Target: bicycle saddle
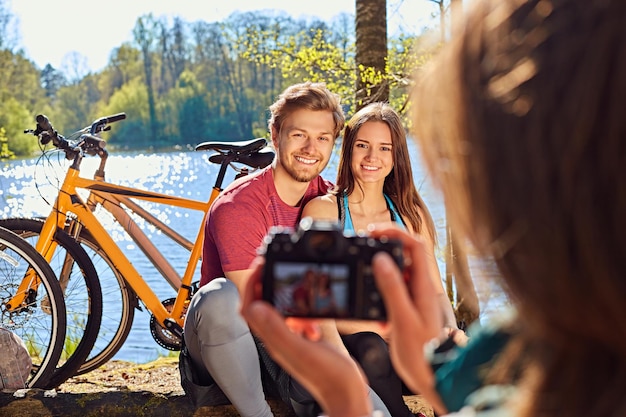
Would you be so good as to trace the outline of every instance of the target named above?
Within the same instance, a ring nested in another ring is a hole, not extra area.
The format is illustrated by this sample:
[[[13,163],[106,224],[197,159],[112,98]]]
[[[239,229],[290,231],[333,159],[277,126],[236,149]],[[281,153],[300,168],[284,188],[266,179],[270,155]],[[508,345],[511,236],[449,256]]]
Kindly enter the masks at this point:
[[[222,153],[234,152],[237,153],[249,153],[257,151],[267,146],[267,140],[264,138],[258,138],[244,141],[221,142],[217,141],[203,142],[195,147],[195,151],[206,150],[213,150]]]
[[[236,162],[244,164],[253,168],[263,168],[271,164],[274,158],[275,154],[272,150],[266,150],[264,151],[255,151],[248,154],[243,154],[231,155],[218,153],[210,156],[209,161],[213,163],[220,164],[224,163],[227,159],[231,162]]]

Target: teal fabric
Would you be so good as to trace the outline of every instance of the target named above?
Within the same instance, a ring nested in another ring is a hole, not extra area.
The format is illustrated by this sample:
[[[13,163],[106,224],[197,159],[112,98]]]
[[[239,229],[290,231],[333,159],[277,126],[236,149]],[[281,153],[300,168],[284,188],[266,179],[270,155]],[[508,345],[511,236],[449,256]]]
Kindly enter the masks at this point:
[[[467,345],[461,348],[457,347],[452,350],[440,364],[434,363],[437,367],[435,373],[437,390],[444,403],[449,411],[457,411],[467,404],[471,394],[485,386],[484,378],[498,355],[502,350],[510,338],[511,334],[502,327],[492,325],[478,328],[472,327],[468,333],[472,334]]]
[[[345,216],[344,231],[349,232],[355,232],[349,209],[348,202],[348,198],[347,194],[343,193],[343,205]],[[392,200],[385,194],[383,194],[390,212],[392,220],[405,228],[406,227]]]
[[[483,387],[471,395],[468,399],[468,405],[463,407],[461,410],[447,414],[442,417],[516,417],[510,408],[507,408],[505,402],[513,396],[517,395],[518,391],[516,387],[508,385],[495,385]]]

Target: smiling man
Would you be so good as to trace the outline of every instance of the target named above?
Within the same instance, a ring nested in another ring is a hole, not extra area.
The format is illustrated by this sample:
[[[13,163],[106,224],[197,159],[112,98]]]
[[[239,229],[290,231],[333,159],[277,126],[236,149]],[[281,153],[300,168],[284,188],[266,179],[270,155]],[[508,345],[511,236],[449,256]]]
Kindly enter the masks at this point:
[[[211,208],[206,223],[202,265],[201,287],[191,300],[184,327],[186,350],[181,357],[181,366],[191,366],[196,374],[195,381],[182,381],[186,391],[200,405],[211,401],[202,397],[202,388],[193,386],[190,382],[205,387],[218,386],[242,416],[272,416],[271,411],[265,399],[264,387],[294,406],[298,401],[299,386],[293,384],[288,376],[265,361],[270,357],[260,352],[264,361],[260,363],[258,347],[247,325],[240,315],[240,296],[251,272],[250,266],[264,237],[272,226],[295,227],[305,204],[314,197],[327,193],[332,184],[321,178],[320,173],[327,165],[337,138],[345,120],[339,98],[320,83],[302,83],[287,88],[270,107],[269,129],[276,156],[273,164],[256,175],[250,175],[234,182],[222,192]]]

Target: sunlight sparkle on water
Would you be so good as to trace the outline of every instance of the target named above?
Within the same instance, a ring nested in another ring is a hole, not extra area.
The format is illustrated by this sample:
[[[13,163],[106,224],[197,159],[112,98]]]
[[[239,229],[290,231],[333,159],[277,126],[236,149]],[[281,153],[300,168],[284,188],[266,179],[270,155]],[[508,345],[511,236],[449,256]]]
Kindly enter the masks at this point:
[[[209,197],[219,168],[208,161],[209,154],[205,152],[174,152],[157,154],[144,152],[137,153],[111,154],[107,160],[106,179],[112,183],[206,202]],[[47,216],[69,164],[64,158],[47,157],[1,163],[0,178],[0,217],[22,217]],[[98,219],[151,287],[161,300],[174,296],[172,288],[159,274],[124,230],[117,224],[109,213],[100,208],[95,212]],[[168,353],[155,345],[148,327],[149,315],[145,310],[137,312],[129,338],[116,358],[137,361],[155,359],[145,352],[155,352],[154,356]],[[419,162],[416,158],[413,162],[414,179],[435,221],[440,247],[436,252],[441,273],[445,276],[445,269],[443,248],[446,242],[445,227],[445,211],[440,194],[432,187]],[[203,213],[150,202],[140,202],[141,206],[193,242],[202,227]],[[180,248],[152,225],[139,218],[133,217],[139,226],[160,251],[174,256],[171,260],[173,267],[182,272],[187,265],[188,253],[180,255],[176,251]],[[494,293],[492,288],[482,284],[478,278],[477,287],[483,311],[497,311],[507,304],[498,293]],[[99,162],[98,158],[86,157],[81,167],[81,176],[91,178]],[[334,155],[323,176],[331,180],[335,179],[337,166],[333,161],[338,157]],[[234,170],[228,170],[223,186],[229,184],[234,178]],[[479,277],[481,273],[473,269],[477,265],[471,264],[473,277]],[[418,154],[410,143],[411,154]],[[87,193],[79,193],[85,199]]]

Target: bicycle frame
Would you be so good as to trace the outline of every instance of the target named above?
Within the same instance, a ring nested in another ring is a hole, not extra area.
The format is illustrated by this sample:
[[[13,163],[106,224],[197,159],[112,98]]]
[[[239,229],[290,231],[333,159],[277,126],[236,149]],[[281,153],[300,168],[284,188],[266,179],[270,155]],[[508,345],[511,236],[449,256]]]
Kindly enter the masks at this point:
[[[133,198],[203,212],[203,221],[212,203],[222,190],[214,185],[208,201],[201,201],[128,187],[105,182],[103,176],[96,175],[94,180],[80,177],[78,168],[72,166],[68,170],[53,207],[53,211],[44,224],[35,248],[49,261],[56,248],[52,238],[57,228],[64,229],[68,218],[68,213],[72,213],[79,224],[87,229],[97,243],[112,261],[115,267],[125,278],[127,282],[148,309],[164,327],[182,335],[182,328],[185,304],[191,295],[193,274],[201,256],[204,220],[200,225],[195,243],[191,243],[131,200]],[[153,291],[129,260],[94,214],[93,210],[99,204],[111,213],[118,222],[144,252],[163,276],[177,292],[176,299],[171,311],[167,310]],[[180,277],[132,218],[127,209],[135,213],[160,229],[167,235],[192,252],[184,275]],[[77,189],[84,189],[91,192],[86,203],[79,195]],[[22,282],[26,288],[33,288],[33,282]],[[122,208],[121,204],[126,205],[126,209]]]

